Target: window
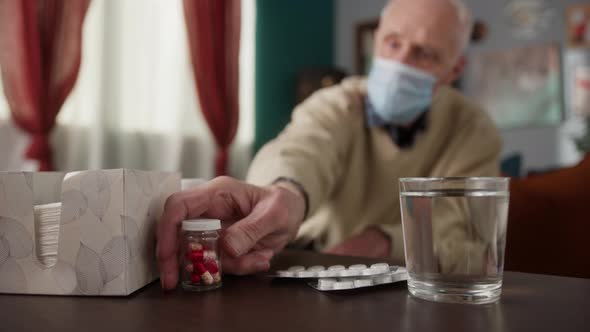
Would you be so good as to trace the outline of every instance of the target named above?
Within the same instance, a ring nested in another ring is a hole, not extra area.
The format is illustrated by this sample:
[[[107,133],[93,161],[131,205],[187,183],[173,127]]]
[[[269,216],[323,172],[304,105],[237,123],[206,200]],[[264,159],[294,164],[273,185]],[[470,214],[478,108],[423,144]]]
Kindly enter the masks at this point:
[[[182,170],[184,176],[211,177],[214,145],[210,132],[199,109],[189,55],[182,0],[123,0],[119,1],[92,1],[84,23],[81,67],[77,82],[58,115],[58,125],[52,138],[56,156],[56,165],[61,169],[107,168],[122,167],[167,170]],[[243,176],[250,158],[249,152],[254,136],[253,88],[254,84],[254,42],[255,2],[243,1],[241,56],[240,125],[232,153],[231,174]],[[10,116],[3,93],[0,97],[0,120]]]

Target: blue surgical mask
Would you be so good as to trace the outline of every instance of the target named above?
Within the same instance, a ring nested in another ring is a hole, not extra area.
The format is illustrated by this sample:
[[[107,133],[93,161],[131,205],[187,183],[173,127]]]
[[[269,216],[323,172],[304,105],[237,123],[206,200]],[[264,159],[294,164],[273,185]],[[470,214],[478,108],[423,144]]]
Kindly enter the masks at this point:
[[[434,86],[436,82],[436,78],[432,75],[423,71],[398,62],[377,57],[374,58],[372,68],[368,80],[368,97],[371,104],[377,114],[382,120],[395,125],[407,125],[417,118],[428,109],[432,102],[433,92]]]

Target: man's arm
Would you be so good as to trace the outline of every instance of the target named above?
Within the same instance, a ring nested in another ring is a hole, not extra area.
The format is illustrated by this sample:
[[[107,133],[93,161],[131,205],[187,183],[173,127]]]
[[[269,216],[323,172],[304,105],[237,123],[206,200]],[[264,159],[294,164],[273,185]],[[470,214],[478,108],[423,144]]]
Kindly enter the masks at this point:
[[[183,220],[204,217],[221,219],[223,223],[221,245],[223,270],[235,274],[247,274],[266,270],[273,255],[283,249],[288,242],[294,239],[308,209],[310,214],[331,192],[345,166],[344,160],[355,129],[362,127],[362,115],[344,92],[338,89],[317,94],[297,109],[292,122],[282,134],[260,152],[250,170],[249,180],[260,185],[249,184],[226,177],[217,178],[192,190],[174,194],[167,201],[163,215],[158,225],[157,236],[157,255],[163,289],[174,289],[178,280],[178,227]]]
[[[266,185],[274,182],[278,179],[282,179],[293,184],[308,198],[308,215],[312,215],[317,209],[330,195],[345,171],[350,145],[355,136],[357,131],[362,129],[363,123],[362,101],[359,95],[347,93],[343,87],[337,86],[332,88],[325,89],[315,94],[295,109],[291,122],[281,134],[262,148],[255,157],[250,167],[247,177],[248,182],[259,185]]]
[[[304,201],[301,195],[295,190],[283,184],[270,185],[263,187],[247,184],[228,177],[219,177],[189,191],[180,192],[170,196],[165,205],[165,209],[157,228],[157,256],[162,286],[165,289],[172,289],[176,286],[178,279],[178,229],[183,220],[203,217],[221,219],[223,228],[220,244],[224,271],[235,274],[248,274],[267,270],[270,266],[269,262],[273,255],[283,249],[286,244],[293,239],[303,219]]]

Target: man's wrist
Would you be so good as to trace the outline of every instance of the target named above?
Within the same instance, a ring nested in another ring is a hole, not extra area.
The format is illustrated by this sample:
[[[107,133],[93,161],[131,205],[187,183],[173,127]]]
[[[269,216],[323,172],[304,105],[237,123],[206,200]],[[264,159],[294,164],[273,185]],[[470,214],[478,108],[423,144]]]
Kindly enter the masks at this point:
[[[289,178],[283,177],[278,177],[273,183],[273,185],[281,187],[286,189],[290,191],[302,199],[304,205],[304,209],[303,220],[307,218],[309,210],[309,197],[306,191],[302,185],[298,182]]]

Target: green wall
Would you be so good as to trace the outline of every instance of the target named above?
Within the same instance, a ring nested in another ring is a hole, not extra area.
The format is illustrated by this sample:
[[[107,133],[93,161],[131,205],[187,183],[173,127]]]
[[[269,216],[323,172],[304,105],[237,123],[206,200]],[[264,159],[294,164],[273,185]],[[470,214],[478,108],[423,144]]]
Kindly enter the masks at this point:
[[[256,119],[255,152],[269,140],[274,138],[284,127],[288,122],[295,103],[296,75],[299,70],[308,66],[333,65],[334,0],[257,0],[256,27],[256,64],[255,77],[256,90],[255,113]]]

